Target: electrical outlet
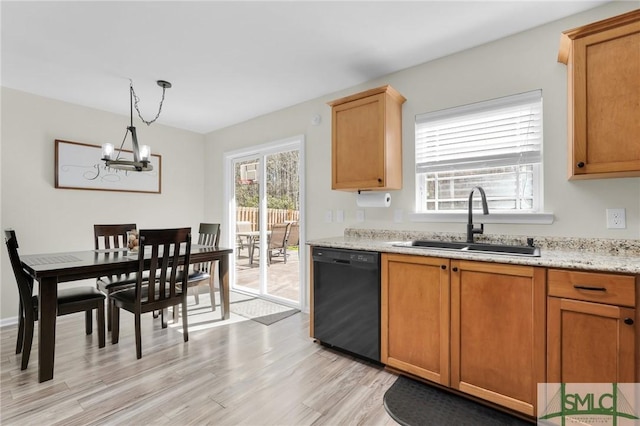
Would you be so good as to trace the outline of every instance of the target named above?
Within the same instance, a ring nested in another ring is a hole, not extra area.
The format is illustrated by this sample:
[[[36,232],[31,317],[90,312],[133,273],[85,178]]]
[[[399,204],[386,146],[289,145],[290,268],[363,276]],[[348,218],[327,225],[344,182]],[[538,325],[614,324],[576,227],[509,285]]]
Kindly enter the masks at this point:
[[[607,227],[609,229],[622,229],[626,228],[626,216],[624,208],[618,208],[614,209],[606,209]]]
[[[365,220],[365,211],[363,210],[356,210],[356,222],[364,222]]]
[[[332,218],[332,210],[326,210],[324,219],[325,223],[331,223],[333,219]]]
[[[336,222],[340,223],[344,222],[344,210],[339,209],[337,210],[336,211]]]

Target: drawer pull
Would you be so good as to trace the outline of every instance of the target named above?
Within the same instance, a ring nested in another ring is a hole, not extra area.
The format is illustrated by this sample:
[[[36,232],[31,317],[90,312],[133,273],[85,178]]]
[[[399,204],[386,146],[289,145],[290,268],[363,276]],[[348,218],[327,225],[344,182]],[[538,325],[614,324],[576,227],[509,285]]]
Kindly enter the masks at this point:
[[[624,323],[628,325],[632,325],[634,324],[634,320],[631,318],[625,318],[624,321]]]
[[[578,290],[598,291],[599,292],[605,292],[608,290],[604,287],[596,287],[590,286],[574,285],[573,287]]]

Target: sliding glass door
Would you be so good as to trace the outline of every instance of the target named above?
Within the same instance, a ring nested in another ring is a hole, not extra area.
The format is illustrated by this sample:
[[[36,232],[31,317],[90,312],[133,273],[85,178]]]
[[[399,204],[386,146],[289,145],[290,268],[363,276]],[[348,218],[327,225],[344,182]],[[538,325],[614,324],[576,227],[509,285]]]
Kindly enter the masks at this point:
[[[235,264],[231,280],[233,289],[299,307],[306,296],[301,285],[304,274],[304,250],[301,251],[303,230],[301,167],[303,155],[301,137],[286,140],[226,154],[227,168],[229,219],[229,232],[235,245]]]

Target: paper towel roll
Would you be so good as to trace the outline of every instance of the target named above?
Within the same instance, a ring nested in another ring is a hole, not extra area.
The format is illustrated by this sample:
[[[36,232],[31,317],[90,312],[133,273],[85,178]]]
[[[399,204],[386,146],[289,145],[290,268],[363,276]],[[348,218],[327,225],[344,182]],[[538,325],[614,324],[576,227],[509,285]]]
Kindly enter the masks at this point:
[[[356,203],[358,207],[389,207],[391,199],[390,194],[381,192],[368,191],[366,192],[361,192],[357,194]]]

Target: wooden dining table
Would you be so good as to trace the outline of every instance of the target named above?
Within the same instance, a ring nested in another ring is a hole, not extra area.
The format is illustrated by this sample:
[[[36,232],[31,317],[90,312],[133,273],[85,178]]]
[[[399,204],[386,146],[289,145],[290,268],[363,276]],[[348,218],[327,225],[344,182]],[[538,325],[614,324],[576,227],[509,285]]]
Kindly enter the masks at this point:
[[[22,267],[39,283],[39,296],[38,317],[39,327],[38,337],[39,383],[52,379],[54,370],[55,338],[57,311],[57,291],[59,283],[95,278],[110,275],[133,273],[138,270],[138,254],[128,252],[123,249],[108,249],[104,250],[90,250],[73,252],[21,255]],[[229,257],[234,250],[227,248],[204,246],[192,244],[191,249],[190,264],[219,260],[219,275],[222,318],[227,320],[230,316],[229,305]]]

